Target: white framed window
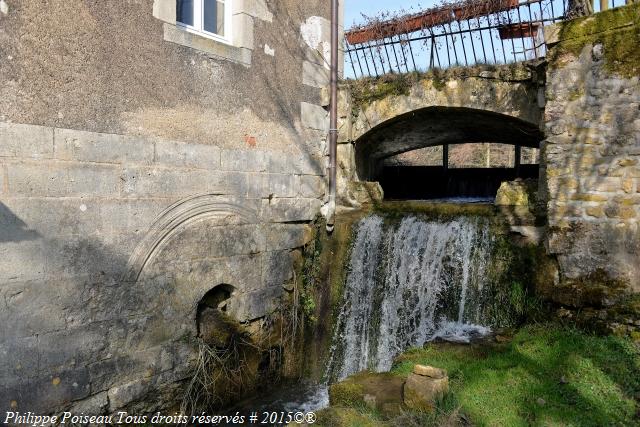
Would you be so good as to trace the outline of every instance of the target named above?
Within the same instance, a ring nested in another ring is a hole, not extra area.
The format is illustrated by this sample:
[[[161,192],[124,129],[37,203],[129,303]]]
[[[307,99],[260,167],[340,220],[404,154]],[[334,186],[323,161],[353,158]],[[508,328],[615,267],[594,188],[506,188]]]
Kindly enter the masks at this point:
[[[231,43],[231,2],[234,0],[176,0],[176,19],[177,25],[197,34],[227,43]]]

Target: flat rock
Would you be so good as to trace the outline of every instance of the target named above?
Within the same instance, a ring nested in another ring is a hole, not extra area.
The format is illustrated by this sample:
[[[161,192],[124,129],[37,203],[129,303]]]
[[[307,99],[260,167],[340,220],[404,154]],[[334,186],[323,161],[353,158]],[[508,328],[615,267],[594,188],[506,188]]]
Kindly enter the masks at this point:
[[[447,372],[441,369],[430,366],[416,364],[413,369],[413,373],[417,375],[424,376],[436,379],[440,379],[447,376]]]

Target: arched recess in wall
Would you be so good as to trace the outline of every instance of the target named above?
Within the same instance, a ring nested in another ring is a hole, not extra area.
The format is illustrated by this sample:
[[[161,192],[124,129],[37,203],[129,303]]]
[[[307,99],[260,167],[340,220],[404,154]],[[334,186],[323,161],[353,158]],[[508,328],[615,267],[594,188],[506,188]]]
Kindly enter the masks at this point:
[[[477,142],[492,142],[538,148],[544,136],[537,123],[531,123],[509,115],[483,110],[460,107],[452,107],[432,106],[405,113],[388,120],[371,129],[355,141],[355,152],[358,177],[362,180],[375,180],[378,164],[385,158],[416,149],[446,144]]]
[[[224,323],[231,323],[224,315],[227,308],[227,302],[236,290],[232,285],[224,284],[218,284],[211,289],[199,300],[196,312],[196,331],[198,336],[208,343],[219,344],[223,345],[226,343],[220,343],[215,341],[220,341],[220,334],[224,332],[231,332],[235,324],[230,325]]]
[[[255,210],[236,202],[222,199],[220,195],[212,194],[201,194],[182,199],[163,211],[153,223],[143,239],[137,246],[129,259],[126,271],[123,277],[123,282],[137,282],[146,265],[150,264],[166,243],[174,236],[196,221],[211,219],[220,219],[235,217],[245,223],[252,224],[258,222],[258,214]]]

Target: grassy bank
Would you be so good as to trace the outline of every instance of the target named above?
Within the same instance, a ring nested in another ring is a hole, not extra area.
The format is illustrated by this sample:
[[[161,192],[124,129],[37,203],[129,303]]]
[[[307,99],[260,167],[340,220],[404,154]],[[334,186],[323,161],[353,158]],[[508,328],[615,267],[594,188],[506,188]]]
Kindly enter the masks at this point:
[[[380,415],[362,408],[328,409],[319,420],[325,425],[363,426],[370,425],[464,425],[493,426],[579,426],[640,425],[639,411],[640,387],[640,350],[630,341],[615,337],[599,337],[559,326],[547,324],[523,327],[509,342],[495,342],[470,345],[434,344],[422,349],[413,349],[400,356],[392,372],[405,377],[416,363],[431,365],[446,369],[449,374],[451,392],[434,414],[405,413],[391,420],[383,420]]]

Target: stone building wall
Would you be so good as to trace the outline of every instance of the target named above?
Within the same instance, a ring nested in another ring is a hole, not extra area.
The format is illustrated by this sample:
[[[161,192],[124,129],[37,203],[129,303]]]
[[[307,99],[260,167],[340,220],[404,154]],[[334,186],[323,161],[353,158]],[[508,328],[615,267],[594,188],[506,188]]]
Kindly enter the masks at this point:
[[[560,270],[560,286],[552,291],[552,297],[559,303],[574,307],[611,305],[629,289],[640,293],[640,81],[640,6],[634,5],[616,9],[546,28],[545,35],[550,46],[546,93],[545,126],[546,138],[543,149],[545,187],[549,227],[548,251],[558,257]]]
[[[184,32],[175,25],[175,0],[83,1],[3,0],[0,14],[0,300],[0,413],[12,409],[42,413],[69,408],[90,413],[111,412],[146,400],[148,410],[175,402],[180,381],[186,379],[194,349],[185,338],[196,334],[196,305],[209,290],[222,283],[235,289],[225,308],[237,321],[252,321],[278,308],[287,292],[298,250],[309,238],[309,225],[325,200],[327,112],[321,105],[320,88],[329,82],[325,59],[329,37],[329,3],[319,0],[233,0],[233,42],[228,46]]]

